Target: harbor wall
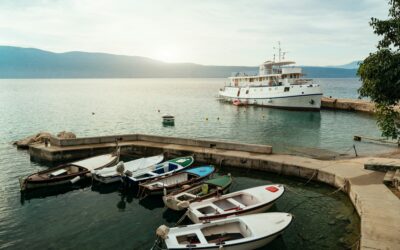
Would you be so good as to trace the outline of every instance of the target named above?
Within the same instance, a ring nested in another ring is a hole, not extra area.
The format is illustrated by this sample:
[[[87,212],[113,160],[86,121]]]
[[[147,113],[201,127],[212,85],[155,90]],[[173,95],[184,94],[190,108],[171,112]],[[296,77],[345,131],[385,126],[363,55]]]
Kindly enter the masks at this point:
[[[141,147],[141,142],[158,143],[169,145],[176,145],[193,147],[210,148],[225,150],[229,150],[244,151],[253,153],[272,154],[272,146],[240,143],[225,141],[194,139],[171,137],[140,134],[127,134],[125,135],[120,135],[78,138],[70,139],[62,139],[55,137],[50,138],[50,146],[48,147],[42,144],[29,146],[29,152],[32,160],[51,163],[56,162],[70,161],[87,157],[99,154],[112,152],[116,148],[117,142],[121,149],[121,153],[131,154],[138,151],[137,155],[148,155],[154,152],[150,152],[146,153],[136,149]]]

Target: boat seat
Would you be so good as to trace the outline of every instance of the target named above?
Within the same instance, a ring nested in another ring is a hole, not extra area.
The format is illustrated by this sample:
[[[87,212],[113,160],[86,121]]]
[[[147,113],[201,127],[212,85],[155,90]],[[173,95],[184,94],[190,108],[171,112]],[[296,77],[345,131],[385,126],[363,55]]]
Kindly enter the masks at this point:
[[[228,198],[227,201],[228,201],[240,208],[243,208],[247,206],[243,204],[232,198]]]
[[[183,193],[177,197],[185,196],[193,198],[196,198],[197,196],[190,193]]]
[[[58,170],[53,172],[48,175],[53,176],[58,176],[64,174],[68,173],[66,172],[68,171],[64,169],[60,169]]]
[[[168,186],[163,184],[165,183],[160,182],[156,182],[151,185],[152,186],[156,186],[161,187]]]

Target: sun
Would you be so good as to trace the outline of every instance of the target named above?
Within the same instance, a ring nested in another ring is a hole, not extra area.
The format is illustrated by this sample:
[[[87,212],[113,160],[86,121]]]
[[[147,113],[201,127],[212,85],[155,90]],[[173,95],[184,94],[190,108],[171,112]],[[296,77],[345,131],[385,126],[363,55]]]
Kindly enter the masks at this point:
[[[166,62],[179,62],[180,60],[179,52],[177,48],[170,46],[168,47],[164,47],[156,50],[155,57],[157,59]]]

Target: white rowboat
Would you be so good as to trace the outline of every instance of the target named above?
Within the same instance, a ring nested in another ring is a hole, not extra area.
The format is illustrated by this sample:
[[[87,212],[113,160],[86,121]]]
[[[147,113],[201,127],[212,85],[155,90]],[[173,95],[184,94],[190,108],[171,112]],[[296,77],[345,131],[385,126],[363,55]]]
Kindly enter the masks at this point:
[[[220,249],[229,250],[247,250],[256,249],[266,245],[283,233],[286,228],[290,225],[294,218],[292,214],[275,212],[273,213],[265,213],[236,217],[219,220],[207,223],[202,223],[190,225],[183,227],[167,228],[166,226],[162,226],[157,229],[157,235],[162,238],[163,242],[167,249],[173,250],[184,249],[205,249],[216,250]]]
[[[122,175],[128,171],[132,173],[141,170],[149,169],[150,167],[155,165],[159,163],[164,159],[163,155],[158,155],[150,157],[142,158],[127,162],[123,163],[122,168],[120,163],[115,166],[98,170],[93,171],[93,179],[102,183],[106,184],[121,181]]]
[[[266,211],[273,205],[275,201],[283,195],[285,186],[277,184],[275,185],[268,185],[256,187],[235,192],[197,202],[191,203],[188,208],[188,217],[195,223],[197,223],[224,218],[231,216],[235,216],[259,213]]]

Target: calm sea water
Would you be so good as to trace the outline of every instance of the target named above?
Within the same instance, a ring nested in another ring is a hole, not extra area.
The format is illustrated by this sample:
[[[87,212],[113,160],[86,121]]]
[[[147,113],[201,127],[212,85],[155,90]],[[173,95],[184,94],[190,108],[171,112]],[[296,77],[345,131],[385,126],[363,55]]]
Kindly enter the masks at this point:
[[[11,141],[42,131],[58,132],[63,130],[72,131],[79,136],[91,136],[128,133],[141,133],[200,138],[223,139],[250,143],[271,144],[276,152],[307,154],[318,150],[352,155],[353,135],[380,136],[375,121],[372,116],[346,112],[325,111],[317,112],[298,112],[252,107],[237,107],[216,101],[217,90],[224,84],[224,79],[106,79],[36,80],[0,80],[0,248],[20,249],[24,248],[35,249],[109,249],[113,247],[124,249],[149,249],[153,242],[155,229],[161,224],[173,225],[181,215],[165,209],[159,199],[153,199],[140,201],[119,191],[118,187],[96,188],[89,186],[53,193],[39,193],[29,197],[20,197],[18,178],[47,167],[29,161],[27,152],[17,150],[11,145]],[[327,197],[335,189],[316,183],[304,184],[304,180],[282,177],[266,173],[241,172],[230,168],[219,171],[231,172],[236,179],[233,190],[274,182],[284,183],[289,190],[273,209],[277,211],[289,211],[295,214],[296,220],[283,236],[272,243],[272,249],[339,249],[357,240],[359,221],[347,197],[339,192]],[[357,98],[358,79],[316,79],[324,88],[325,95]],[[361,143],[355,143],[359,154],[391,150],[390,147]],[[165,113],[175,114],[177,124],[173,127],[162,127],[161,115]]]

